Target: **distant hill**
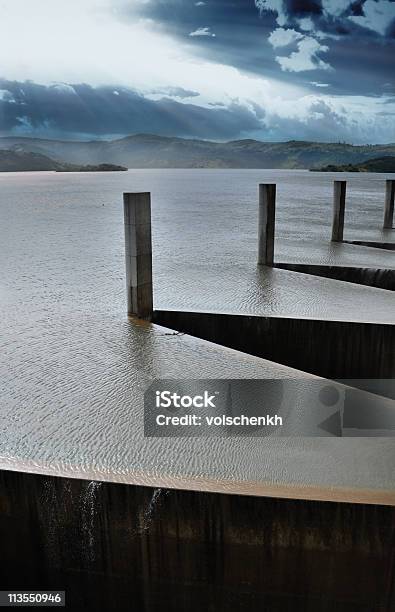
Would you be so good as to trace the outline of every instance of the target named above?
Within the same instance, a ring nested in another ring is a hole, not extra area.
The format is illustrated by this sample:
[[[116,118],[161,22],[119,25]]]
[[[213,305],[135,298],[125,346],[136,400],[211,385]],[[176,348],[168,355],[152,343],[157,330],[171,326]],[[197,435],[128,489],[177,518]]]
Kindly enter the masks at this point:
[[[56,161],[47,156],[40,153],[26,151],[18,149],[9,150],[0,150],[0,172],[44,171],[71,172],[93,172],[114,171],[127,170],[127,168],[111,164],[85,165],[72,164]]]
[[[395,173],[395,156],[385,156],[387,157],[374,158],[357,164],[335,165],[330,164],[322,168],[317,169],[318,171],[329,172],[362,172]]]
[[[90,164],[112,163],[133,168],[286,168],[304,169],[318,168],[331,164],[335,165],[356,164],[373,158],[395,156],[395,144],[355,146],[342,143],[323,143],[296,141],[276,143],[253,140],[240,140],[223,143],[199,140],[165,137],[147,134],[139,134],[109,141],[95,140],[87,142],[50,140],[9,137],[0,138],[0,149],[11,149],[15,147],[19,150],[44,155],[59,163]]]
[[[57,170],[57,172],[103,172],[126,171],[129,169],[125,167],[118,165],[105,163],[94,165],[88,165],[66,164],[62,164],[60,169]]]
[[[0,171],[4,172],[25,171],[34,171],[57,170],[62,168],[62,164],[51,159],[45,155],[38,153],[34,153],[22,151],[4,150],[0,150]]]

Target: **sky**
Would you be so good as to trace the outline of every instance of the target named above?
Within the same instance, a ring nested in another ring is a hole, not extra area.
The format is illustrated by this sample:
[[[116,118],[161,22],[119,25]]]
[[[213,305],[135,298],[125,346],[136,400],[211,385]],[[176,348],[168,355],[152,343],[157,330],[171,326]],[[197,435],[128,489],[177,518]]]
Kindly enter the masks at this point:
[[[225,141],[252,138],[268,141],[307,140],[361,144],[395,142],[395,0],[66,0],[0,0],[0,135],[71,139],[116,138],[135,133],[153,133],[162,135]]]

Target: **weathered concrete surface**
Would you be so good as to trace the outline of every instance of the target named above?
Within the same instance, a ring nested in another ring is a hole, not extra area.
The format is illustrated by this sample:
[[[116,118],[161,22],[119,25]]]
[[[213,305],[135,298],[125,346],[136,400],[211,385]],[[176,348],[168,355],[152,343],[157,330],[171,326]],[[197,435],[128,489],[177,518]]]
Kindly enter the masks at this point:
[[[392,229],[393,227],[394,206],[395,192],[395,180],[387,180],[386,183],[385,201],[384,210],[384,222],[383,227],[386,229]]]
[[[259,184],[259,209],[258,232],[258,264],[263,265],[272,266],[274,261],[275,224],[276,190],[276,184]]]
[[[125,242],[126,284],[128,315],[135,315],[140,318],[152,319],[153,302],[152,257],[151,222],[151,206],[150,193],[124,193],[124,220]]]
[[[346,193],[347,181],[334,181],[333,208],[332,233],[332,242],[342,242],[344,231],[344,219],[345,213]]]
[[[1,574],[2,588],[47,589],[65,589],[67,610],[110,611],[131,609],[153,612],[175,610],[234,612],[241,610],[299,611],[336,610],[343,612],[392,612],[394,605],[395,509],[387,507],[222,495],[104,483],[64,478],[44,477],[2,471],[0,475],[0,504]]]

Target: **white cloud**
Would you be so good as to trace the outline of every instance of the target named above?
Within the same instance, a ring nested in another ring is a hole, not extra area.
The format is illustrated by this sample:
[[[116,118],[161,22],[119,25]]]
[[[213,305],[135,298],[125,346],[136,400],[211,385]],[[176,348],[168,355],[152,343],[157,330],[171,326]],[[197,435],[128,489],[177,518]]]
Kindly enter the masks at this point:
[[[315,26],[313,21],[310,17],[306,17],[298,20],[299,26],[303,31],[310,31],[314,30]]]
[[[348,18],[361,26],[375,31],[384,36],[389,25],[395,17],[395,3],[384,0],[367,0],[363,8],[364,16],[351,16]]]
[[[203,73],[208,62],[195,59],[191,49],[184,47],[147,20],[122,21],[115,11],[113,0],[38,0],[31,2],[24,0],[1,0],[0,39],[1,76],[7,79],[22,81],[30,79],[39,83],[48,84],[61,82],[70,83],[86,82],[92,85],[110,84],[132,86],[138,89],[147,89],[152,87],[173,85],[182,87],[184,79],[192,82],[194,72]],[[195,89],[190,84],[185,89]]]
[[[142,92],[175,87],[200,93],[194,99],[196,104],[208,105],[214,103],[229,104],[233,101],[252,101],[264,106],[273,100],[300,97],[305,92],[301,87],[287,84],[279,80],[249,75],[231,66],[217,63],[194,56],[191,46],[184,45],[159,31],[152,22],[146,20],[133,22],[122,20],[113,11],[113,2],[109,0],[37,0],[33,3],[25,0],[1,0],[3,11],[0,23],[0,40],[1,76],[6,79],[19,81],[30,80],[47,85],[55,83],[87,83],[93,86],[108,85],[119,91],[122,86],[131,87]]]
[[[277,21],[278,25],[283,26],[287,23],[287,15],[284,8],[284,4],[283,0],[255,0],[255,4],[257,8],[261,13],[264,11],[275,12],[277,15]]]
[[[297,72],[309,71],[319,69],[324,70],[328,70],[332,69],[330,64],[321,59],[320,54],[325,53],[329,51],[329,47],[318,42],[326,38],[337,38],[333,35],[327,35],[320,31],[314,31],[315,25],[313,20],[310,16],[297,19],[296,21],[301,32],[291,28],[280,27],[274,30],[268,37],[268,41],[275,49],[287,46],[297,42],[297,50],[293,51],[289,56],[276,56],[276,61],[280,64],[282,71]],[[269,11],[277,13],[277,23],[283,27],[288,21],[288,14],[283,0],[255,0],[255,5],[261,11]],[[327,8],[338,11],[337,0],[333,0],[333,6],[330,7],[332,1],[328,0],[326,2]]]
[[[324,88],[329,87],[329,84],[325,83],[318,82],[314,81],[310,81],[310,84],[316,87],[320,88]]]
[[[195,6],[202,6],[206,5],[206,2],[202,1],[198,1],[200,2],[195,2]]]
[[[269,134],[282,132],[287,139],[304,137],[305,139],[333,141],[338,139],[356,143],[391,142],[395,141],[395,125],[392,117],[389,113],[395,113],[395,104],[389,97],[375,98],[352,96],[348,97],[346,107],[344,97],[340,96],[306,95],[292,102],[288,100],[285,104],[277,101],[276,109],[270,108],[265,116],[265,125]],[[384,107],[386,115],[381,114]]]
[[[14,102],[14,100],[11,92],[5,89],[0,89],[0,101],[5,100],[6,100],[9,102]]]
[[[194,37],[202,37],[200,36],[207,37],[213,37],[217,36],[215,34],[211,32],[210,27],[201,27],[192,32],[189,33],[189,36]]]
[[[325,13],[332,16],[337,17],[346,11],[353,2],[353,0],[322,0],[322,5]]]
[[[324,53],[330,50],[328,47],[320,44],[317,40],[308,36],[306,36],[297,43],[297,51],[292,52],[289,57],[277,56],[276,59],[283,71],[298,72],[321,69],[322,70],[327,70],[332,69],[330,65],[322,60],[318,55],[320,53]]]
[[[271,33],[268,39],[269,43],[275,48],[287,46],[303,38],[302,34],[291,28],[287,29],[282,28],[278,28]]]
[[[72,95],[76,95],[75,89],[70,85],[66,83],[57,83],[52,86],[52,90],[53,89],[61,93],[64,93]]]

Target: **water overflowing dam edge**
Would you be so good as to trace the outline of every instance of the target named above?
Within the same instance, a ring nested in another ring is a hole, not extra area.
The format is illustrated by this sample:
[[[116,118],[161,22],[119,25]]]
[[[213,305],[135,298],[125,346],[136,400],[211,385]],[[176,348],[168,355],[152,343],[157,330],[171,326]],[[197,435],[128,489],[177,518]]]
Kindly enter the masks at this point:
[[[182,609],[187,604],[192,611],[217,601],[219,610],[226,609],[226,602],[276,606],[280,602],[292,602],[296,610],[314,602],[317,608],[325,598],[341,607],[346,602],[357,609],[390,609],[394,602],[395,508],[387,506],[269,498],[165,489],[4,471],[0,471],[0,536],[2,544],[1,564],[3,588],[53,588],[66,590],[66,600],[73,610],[86,609],[87,598],[92,609],[120,609],[123,602],[130,601],[141,610]]]

